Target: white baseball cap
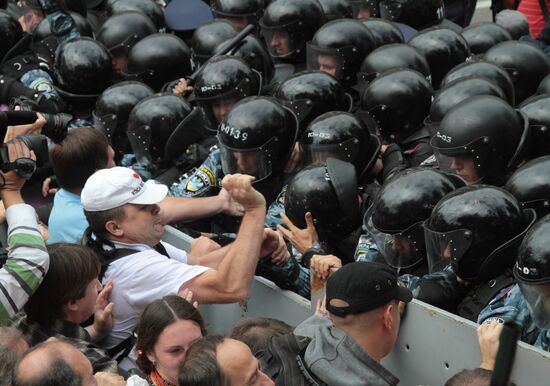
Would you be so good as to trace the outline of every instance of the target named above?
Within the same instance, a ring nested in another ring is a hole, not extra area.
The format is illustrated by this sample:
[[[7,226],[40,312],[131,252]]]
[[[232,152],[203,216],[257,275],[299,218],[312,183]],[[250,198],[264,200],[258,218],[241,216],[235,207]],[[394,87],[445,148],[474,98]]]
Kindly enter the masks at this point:
[[[167,196],[168,187],[153,180],[143,182],[139,174],[129,168],[119,167],[99,170],[89,177],[81,193],[81,201],[85,210],[90,212],[109,210],[127,204],[137,204],[142,205],[155,204],[163,200]]]

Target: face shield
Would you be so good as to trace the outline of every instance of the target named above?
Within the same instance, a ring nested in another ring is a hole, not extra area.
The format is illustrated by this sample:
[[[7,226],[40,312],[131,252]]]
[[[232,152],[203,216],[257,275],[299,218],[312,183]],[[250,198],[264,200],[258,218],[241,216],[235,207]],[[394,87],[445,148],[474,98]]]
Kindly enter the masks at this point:
[[[273,137],[259,147],[248,149],[242,149],[232,148],[223,144],[223,143],[218,133],[218,141],[220,149],[222,169],[225,174],[231,174],[238,173],[250,175],[255,177],[255,182],[261,181],[271,175],[273,168],[273,155],[277,153],[277,138]]]
[[[92,115],[93,119],[93,126],[97,129],[104,133],[111,143],[115,132],[118,125],[118,119],[116,114],[108,114],[101,116],[97,115],[96,115],[95,111]]]
[[[530,313],[536,326],[542,329],[550,329],[550,283],[539,284],[527,283],[519,281],[519,284],[521,291],[526,301]]]
[[[386,260],[389,265],[395,268],[404,269],[414,266],[422,260],[424,256],[423,249],[424,251],[423,229],[422,222],[418,222],[401,232],[395,233],[387,233],[377,230],[371,233],[379,250]]]
[[[483,178],[482,172],[484,164],[488,155],[488,146],[486,146],[488,139],[485,137],[481,137],[463,146],[448,148],[443,148],[434,143],[436,140],[446,142],[452,140],[439,132],[437,132],[431,141],[432,148],[440,170],[447,172],[451,172],[460,176],[470,185],[480,183]]]
[[[360,144],[358,138],[351,138],[338,144],[302,144],[302,153],[304,165],[317,164],[325,164],[328,157],[335,158],[353,164],[357,160],[360,149]]]
[[[379,12],[377,6],[377,1],[369,0],[354,0],[350,1],[352,6],[353,10],[353,17],[356,19],[365,19],[371,17],[378,17]]]
[[[272,57],[279,58],[285,58],[289,57],[295,53],[299,53],[304,47],[305,43],[298,32],[300,27],[298,21],[275,27],[271,27],[264,25],[260,20],[261,32],[269,52]]]
[[[235,104],[242,99],[249,96],[256,95],[257,92],[251,90],[249,79],[243,79],[237,86],[226,92],[208,97],[203,97],[196,95],[195,99],[198,106],[202,111],[209,124],[208,130],[214,134],[217,132],[217,128],[219,124]],[[261,76],[258,72],[259,82],[259,90],[261,90]]]
[[[397,21],[400,17],[402,13],[402,7],[401,3],[388,0],[390,1],[380,1],[379,6],[380,17],[393,22]]]
[[[319,70],[329,74],[340,80],[346,80],[346,67],[352,60],[355,48],[350,46],[338,48],[319,47],[309,43],[307,45],[307,68],[310,70]]]
[[[135,131],[127,132],[128,139],[130,143],[134,155],[141,166],[146,167],[150,166],[153,162],[150,150],[151,139],[152,135],[152,131],[150,126],[139,126]]]
[[[459,229],[447,232],[438,232],[428,229],[425,222],[424,227],[424,235],[429,271],[431,273],[437,272],[445,270],[448,266],[452,266],[455,273],[459,260],[463,265],[468,263],[461,260],[471,246],[472,240],[472,234],[470,230],[466,229]]]

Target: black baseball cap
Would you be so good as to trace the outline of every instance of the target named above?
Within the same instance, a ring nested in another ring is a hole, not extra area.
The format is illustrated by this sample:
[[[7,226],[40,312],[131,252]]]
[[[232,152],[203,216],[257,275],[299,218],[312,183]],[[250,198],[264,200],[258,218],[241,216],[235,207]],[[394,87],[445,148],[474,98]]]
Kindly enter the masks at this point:
[[[405,287],[399,285],[396,272],[386,264],[371,262],[355,262],[346,265],[338,270],[329,278],[326,288],[326,309],[331,313],[337,316],[343,317],[350,314],[355,314],[369,311],[384,305],[393,300],[399,300],[407,303],[411,301],[413,297],[411,291]],[[333,299],[338,299],[350,305],[343,307],[330,304]]]

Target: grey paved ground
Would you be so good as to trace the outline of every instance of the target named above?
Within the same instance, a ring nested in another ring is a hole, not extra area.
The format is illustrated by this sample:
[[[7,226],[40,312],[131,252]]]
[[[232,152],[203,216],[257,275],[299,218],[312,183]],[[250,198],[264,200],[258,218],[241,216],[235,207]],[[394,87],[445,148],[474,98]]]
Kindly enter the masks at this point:
[[[486,21],[492,21],[492,14],[490,8],[491,1],[489,0],[478,0],[477,2],[476,11],[472,20],[472,23],[474,23]]]

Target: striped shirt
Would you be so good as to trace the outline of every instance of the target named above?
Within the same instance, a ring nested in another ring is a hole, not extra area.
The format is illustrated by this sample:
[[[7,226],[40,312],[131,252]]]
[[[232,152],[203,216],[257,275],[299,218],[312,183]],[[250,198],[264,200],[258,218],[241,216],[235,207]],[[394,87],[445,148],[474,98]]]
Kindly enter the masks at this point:
[[[518,10],[519,11],[527,16],[532,38],[538,38],[545,24],[544,16],[539,3],[539,0],[522,0],[519,5]],[[550,9],[550,1],[546,0],[547,7]]]
[[[8,259],[0,270],[0,325],[5,325],[9,323],[14,315],[22,308],[41,283],[49,267],[49,258],[44,241],[39,231],[34,208],[26,204],[16,204],[6,209],[6,219],[9,225],[8,236]]]

